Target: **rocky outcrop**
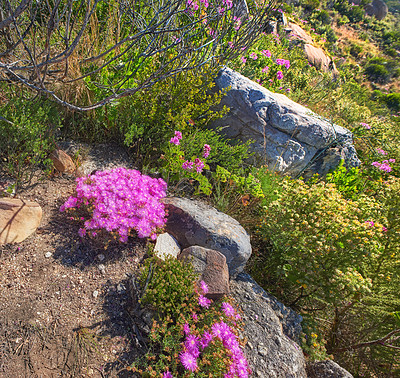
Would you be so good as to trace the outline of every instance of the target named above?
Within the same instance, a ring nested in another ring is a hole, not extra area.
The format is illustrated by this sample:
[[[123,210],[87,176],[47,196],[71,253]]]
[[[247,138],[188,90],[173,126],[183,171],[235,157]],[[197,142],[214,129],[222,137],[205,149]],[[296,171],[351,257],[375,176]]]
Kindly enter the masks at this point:
[[[244,328],[244,334],[248,341],[245,348],[246,355],[254,377],[282,377],[303,378],[307,377],[305,359],[302,350],[296,342],[299,336],[301,317],[269,295],[247,274],[242,273],[230,282],[231,288],[231,294],[243,312]]]
[[[382,0],[373,0],[372,3],[365,6],[365,10],[366,14],[370,16],[374,16],[377,20],[382,20],[387,16],[388,12],[388,7],[384,1]]]
[[[24,240],[33,233],[35,232],[39,225],[42,217],[42,209],[38,203],[34,202],[17,199],[12,199],[0,198],[0,245],[10,243],[18,243]]]
[[[326,360],[324,361],[316,361],[307,363],[307,370],[308,378],[353,378],[353,375],[333,361],[331,360]]]
[[[238,221],[227,215],[218,211],[214,208],[198,201],[184,198],[171,197],[163,200],[169,215],[167,219],[166,227],[166,231],[175,237],[182,248],[185,248],[196,245],[221,252],[225,256],[230,276],[234,275],[242,271],[251,254],[251,250],[250,237]]]
[[[211,299],[216,300],[221,298],[225,295],[229,295],[229,272],[225,256],[219,252],[214,250],[208,249],[198,246],[194,246],[184,249],[178,257],[179,260],[186,261],[192,264],[195,272],[199,275],[199,281],[204,281],[207,285],[209,290],[206,296]]]
[[[215,82],[218,90],[230,88],[226,96],[222,99],[221,104],[230,108],[230,112],[223,118],[212,123],[211,127],[217,128],[222,127],[221,132],[230,139],[239,139],[243,141],[253,140],[251,147],[255,154],[254,165],[266,165],[271,169],[288,175],[308,177],[315,173],[324,175],[330,170],[336,167],[343,158],[346,166],[358,166],[360,163],[353,145],[352,135],[350,131],[323,119],[305,107],[298,104],[281,94],[274,93],[229,68],[225,67],[219,73]]]
[[[303,29],[298,25],[294,23],[290,22],[289,22],[288,26],[284,29],[287,35],[289,40],[297,40],[302,41],[309,44],[313,44],[313,40],[311,36]]]
[[[322,48],[316,47],[312,45],[307,43],[308,44],[304,44],[304,51],[307,59],[310,64],[320,70],[324,72],[332,72],[335,77],[339,74],[331,58],[327,56]]]

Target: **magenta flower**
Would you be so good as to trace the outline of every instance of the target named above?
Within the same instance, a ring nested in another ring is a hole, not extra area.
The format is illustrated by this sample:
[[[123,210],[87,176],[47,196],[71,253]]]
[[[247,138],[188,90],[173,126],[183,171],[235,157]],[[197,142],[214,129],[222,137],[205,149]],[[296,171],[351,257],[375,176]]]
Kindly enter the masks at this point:
[[[226,316],[231,317],[233,317],[235,315],[235,311],[233,307],[228,303],[227,302],[223,302],[222,305],[222,309]]]
[[[199,305],[202,307],[208,308],[210,306],[211,302],[209,299],[202,295],[200,295],[198,301]]]
[[[213,338],[213,336],[210,332],[206,331],[205,331],[200,341],[200,347],[203,349],[205,349],[209,344]]]
[[[268,58],[270,58],[272,55],[270,51],[268,50],[262,50],[261,53]]]
[[[195,372],[197,368],[197,361],[196,359],[191,353],[187,352],[181,352],[180,355],[180,360],[185,369],[188,370]]]
[[[193,167],[194,163],[190,161],[186,161],[182,164],[182,168],[189,171],[193,169]]]
[[[267,67],[266,65],[262,70],[263,73],[266,73],[269,69],[268,65]]]
[[[176,131],[174,132],[176,137],[180,140],[182,139],[182,133],[180,131]]]
[[[284,75],[283,75],[282,71],[277,71],[277,79],[279,80],[283,79]]]
[[[186,350],[196,358],[200,355],[199,349],[200,341],[198,337],[194,335],[188,335],[184,343],[184,346]]]
[[[167,371],[163,373],[163,378],[174,378],[171,372]]]
[[[211,150],[211,147],[207,144],[206,143],[203,147],[203,156],[204,158],[208,158],[209,154]]]
[[[255,53],[250,53],[250,58],[254,59],[252,60],[257,60],[258,58],[257,54]]]
[[[203,294],[207,294],[209,290],[208,285],[204,282],[206,281],[201,280],[203,281],[200,281],[200,287],[203,293]]]
[[[229,41],[228,44],[229,48],[233,49],[234,47],[234,43],[231,41]]]
[[[197,173],[201,173],[205,165],[203,161],[202,161],[198,158],[196,158],[194,163],[196,167],[196,171]]]
[[[169,142],[170,143],[175,145],[179,145],[180,143],[180,142],[179,138],[175,136],[176,137],[171,138]]]
[[[371,226],[369,227],[374,227],[374,225],[375,225],[373,221],[366,221],[363,223],[368,224]]]
[[[371,126],[369,124],[362,122],[359,124],[364,127],[364,128],[369,130],[370,128],[371,130]]]
[[[243,55],[240,59],[241,59],[242,63],[244,63],[245,64],[247,60]]]
[[[183,327],[183,330],[186,335],[188,335],[190,332],[190,327],[188,323],[185,323]]]

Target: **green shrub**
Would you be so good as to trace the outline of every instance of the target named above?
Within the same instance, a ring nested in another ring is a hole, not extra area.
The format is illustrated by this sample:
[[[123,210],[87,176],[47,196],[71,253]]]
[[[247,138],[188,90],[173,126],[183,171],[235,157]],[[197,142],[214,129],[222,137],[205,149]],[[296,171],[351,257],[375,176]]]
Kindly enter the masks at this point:
[[[275,267],[276,279],[286,281],[292,288],[290,296],[292,301],[296,302],[303,298],[315,298],[326,303],[336,304],[357,294],[370,291],[371,279],[364,274],[364,265],[371,256],[377,256],[381,245],[379,241],[382,233],[382,226],[372,229],[367,221],[373,219],[377,222],[376,214],[380,207],[373,199],[361,195],[357,202],[344,199],[333,184],[326,184],[322,182],[309,186],[301,181],[285,180],[282,184],[282,190],[277,199],[265,208],[265,215],[259,230],[260,236],[275,246],[274,253],[269,256],[271,266]]]
[[[371,63],[366,66],[365,71],[366,75],[368,76],[369,80],[374,81],[380,83],[384,83],[388,81],[390,76],[389,72],[384,65],[373,63]]]
[[[60,125],[60,121],[56,109],[47,102],[41,101],[26,101],[23,99],[12,98],[0,110],[2,117],[0,120],[0,169],[15,179],[15,190],[24,185],[30,183],[33,176],[39,168],[43,171],[49,173],[52,167],[52,162],[48,157],[50,153],[55,147],[55,134]]]
[[[388,106],[390,108],[395,111],[400,111],[400,93],[390,93],[385,96],[384,100]]]

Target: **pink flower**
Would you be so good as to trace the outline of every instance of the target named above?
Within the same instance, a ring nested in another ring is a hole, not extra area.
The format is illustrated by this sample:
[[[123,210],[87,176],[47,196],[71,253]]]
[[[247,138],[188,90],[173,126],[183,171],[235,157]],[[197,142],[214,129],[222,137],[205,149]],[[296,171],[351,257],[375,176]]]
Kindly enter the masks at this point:
[[[174,134],[175,132],[175,137],[177,137],[180,141],[182,138],[182,133],[179,131],[175,131]]]
[[[250,58],[252,58],[254,60],[258,59],[258,57],[256,53],[250,53]]]
[[[374,227],[374,225],[375,225],[373,221],[366,221],[363,223],[368,224],[371,226],[369,227]]]
[[[190,327],[188,323],[185,323],[183,327],[183,330],[186,335],[188,335],[190,332]]]
[[[199,348],[198,350],[199,344],[199,339],[197,336],[193,335],[188,335],[184,343],[184,346],[188,352],[194,356],[196,359],[199,355]]]
[[[382,232],[387,232],[387,228],[384,226],[382,226]]]
[[[283,75],[282,71],[277,71],[277,79],[279,80],[283,79],[284,75]]]
[[[196,171],[197,173],[201,173],[205,165],[204,162],[203,162],[198,158],[196,158],[194,163],[196,167]]]
[[[196,322],[198,321],[198,317],[196,313],[193,312],[192,315],[193,320]]]
[[[231,317],[233,317],[235,315],[235,311],[233,307],[228,303],[227,302],[223,302],[222,305],[222,309],[226,316]]]
[[[208,308],[210,306],[211,302],[209,299],[202,295],[200,295],[198,301],[199,305],[202,307]]]
[[[200,287],[203,293],[203,294],[207,294],[209,290],[208,287],[208,286],[203,280],[201,281],[200,282]]]
[[[233,49],[234,47],[234,43],[231,41],[229,41],[228,44],[229,48]]]
[[[240,59],[241,59],[242,63],[244,63],[245,64],[247,60],[243,55]]]
[[[268,50],[262,50],[261,53],[265,56],[269,58],[272,56],[271,52]]]
[[[180,355],[180,360],[185,369],[188,370],[195,372],[197,368],[197,361],[196,359],[191,353],[187,352],[181,352]]]
[[[267,67],[266,65],[262,70],[263,73],[266,73],[269,69],[268,65]]]
[[[203,156],[204,158],[208,158],[209,154],[211,150],[211,147],[207,144],[206,143],[203,147]]]
[[[194,163],[190,161],[186,161],[182,164],[182,168],[189,171],[193,169],[193,167]]]
[[[180,142],[179,138],[175,136],[176,137],[171,138],[169,142],[170,143],[175,145],[179,145],[180,143]]]
[[[369,124],[362,122],[359,124],[364,127],[364,128],[369,130],[370,128],[371,130],[371,126]]]
[[[205,331],[200,341],[200,345],[202,349],[205,349],[209,344],[213,338],[213,336],[210,332],[206,331]]]
[[[174,378],[171,372],[167,371],[163,373],[163,377],[161,378]]]

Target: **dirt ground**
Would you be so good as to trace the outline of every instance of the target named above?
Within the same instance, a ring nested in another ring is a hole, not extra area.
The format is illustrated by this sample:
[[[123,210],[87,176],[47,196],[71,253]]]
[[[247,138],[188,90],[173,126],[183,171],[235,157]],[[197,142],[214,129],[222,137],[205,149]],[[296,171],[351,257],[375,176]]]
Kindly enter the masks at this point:
[[[128,286],[129,278],[137,272],[146,250],[146,242],[132,241],[124,245],[114,245],[105,250],[101,245],[78,237],[79,226],[58,209],[73,191],[75,184],[73,177],[56,177],[46,180],[19,194],[20,198],[37,201],[43,209],[43,218],[37,232],[20,244],[0,246],[0,377],[116,377],[129,376],[125,369],[144,348],[132,318],[132,302]]]

